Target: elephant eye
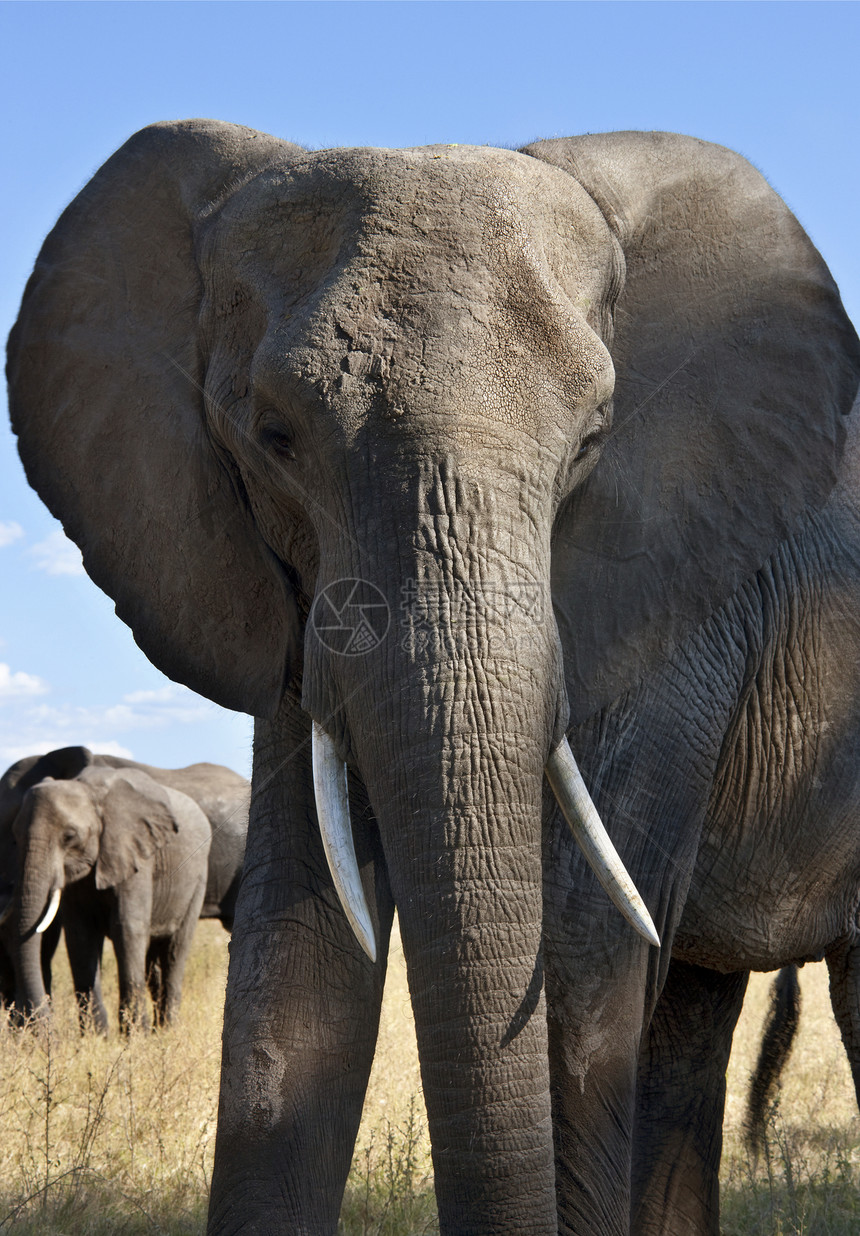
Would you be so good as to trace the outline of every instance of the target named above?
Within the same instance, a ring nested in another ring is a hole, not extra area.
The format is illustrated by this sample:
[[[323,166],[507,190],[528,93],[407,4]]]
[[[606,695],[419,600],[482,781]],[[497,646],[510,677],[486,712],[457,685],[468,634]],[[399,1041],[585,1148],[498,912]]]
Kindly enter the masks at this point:
[[[585,437],[580,444],[579,448],[573,458],[578,461],[583,459],[593,451],[598,445],[600,441],[600,434],[592,434]]]
[[[285,426],[272,424],[263,426],[260,432],[261,443],[265,449],[274,453],[281,459],[292,460],[296,458],[292,436]]]

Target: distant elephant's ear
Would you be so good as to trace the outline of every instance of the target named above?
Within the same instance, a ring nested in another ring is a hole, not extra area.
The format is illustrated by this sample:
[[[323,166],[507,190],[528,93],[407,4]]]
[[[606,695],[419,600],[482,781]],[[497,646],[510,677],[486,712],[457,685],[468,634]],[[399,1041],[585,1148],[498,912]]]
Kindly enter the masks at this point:
[[[194,258],[195,229],[206,208],[264,167],[287,163],[301,153],[298,147],[243,127],[203,120],[154,125],[136,134],[101,168],[63,214],[40,253],[9,343],[10,411],[28,478],[82,550],[87,573],[116,601],[116,609],[147,656],[168,675],[227,707],[266,716],[275,712],[299,637],[294,598],[279,564],[260,538],[244,501],[210,445],[205,426],[198,328],[201,280]]]
[[[860,346],[823,260],[785,204],[747,160],[721,147],[669,133],[620,133],[538,142],[521,152],[558,166],[579,181],[601,209],[624,253],[627,275],[616,306],[614,343],[609,341],[617,374],[614,430],[593,473],[558,518],[553,551],[553,595],[565,647],[572,719],[579,722],[626,690],[757,570],[804,515],[824,503],[834,484],[845,436],[845,421],[860,379]]]
[[[81,745],[54,750],[40,756],[24,757],[8,768],[0,779],[0,838],[9,832],[27,790],[44,779],[68,780],[77,777],[81,771],[92,763],[94,757],[91,751]]]
[[[143,774],[124,775],[117,772],[106,779],[107,791],[101,799],[99,808],[102,821],[102,831],[95,871],[96,887],[101,890],[119,885],[136,873],[143,862],[161,848],[178,829],[165,791]]]

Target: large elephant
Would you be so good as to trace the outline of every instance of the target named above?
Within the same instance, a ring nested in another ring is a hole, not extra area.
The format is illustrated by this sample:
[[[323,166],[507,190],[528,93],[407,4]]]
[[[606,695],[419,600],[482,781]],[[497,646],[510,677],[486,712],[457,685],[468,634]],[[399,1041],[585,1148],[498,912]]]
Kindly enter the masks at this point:
[[[856,506],[859,345],[824,263],[780,198],[742,157],[676,134],[624,133],[539,142],[520,151],[454,146],[309,152],[261,133],[209,120],[155,125],[130,138],[69,206],[43,247],[10,342],[11,413],[29,478],[82,549],[85,563],[156,665],[214,700],[257,716],[251,824],[231,954],[210,1232],[334,1232],[373,1054],[392,914],[398,911],[416,1024],[441,1226],[447,1234],[716,1232],[723,1069],[749,966],[774,967],[825,940],[852,943],[858,873],[860,523]],[[594,813],[569,749],[662,937],[662,948]],[[543,781],[550,785],[632,930],[598,885]],[[846,982],[854,982],[856,953],[846,946]]]
[[[64,932],[76,993],[94,993],[89,1010],[99,1031],[108,1028],[98,983],[104,939],[110,937],[117,956],[121,1026],[147,1023],[146,985],[153,995],[155,1024],[169,1024],[178,1010],[184,971],[206,890],[211,828],[202,810],[188,795],[161,785],[140,770],[91,766],[71,780],[42,779],[28,790],[14,824],[19,866],[10,917],[15,942],[16,1000],[26,1014],[39,1013],[45,1006],[40,937],[56,915],[62,898]]]
[[[125,758],[90,751],[85,746],[76,745],[22,758],[9,767],[0,779],[0,1002],[10,1006],[15,998],[14,929],[10,916],[18,863],[13,825],[29,789],[44,779],[67,780],[79,776],[87,767],[133,768],[150,776],[161,785],[191,796],[207,817],[212,830],[206,890],[200,917],[217,918],[231,931],[246,840],[250,787],[247,780],[223,765],[200,763],[177,769],[161,769]],[[51,993],[51,962],[61,933],[62,911],[42,935],[42,970],[46,995]],[[100,987],[100,973],[93,988],[76,992],[83,1005],[103,1008]]]

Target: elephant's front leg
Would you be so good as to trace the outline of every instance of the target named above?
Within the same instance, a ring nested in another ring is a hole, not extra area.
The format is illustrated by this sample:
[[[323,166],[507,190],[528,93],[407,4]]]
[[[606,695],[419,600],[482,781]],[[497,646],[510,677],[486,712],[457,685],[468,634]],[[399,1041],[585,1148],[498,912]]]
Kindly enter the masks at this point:
[[[573,733],[572,744],[603,820],[652,915],[663,944],[660,951],[647,945],[620,917],[577,852],[557,813],[551,816],[545,838],[544,919],[559,1230],[577,1236],[626,1236],[639,1230],[631,1224],[640,1050],[668,969],[673,936],[688,893],[719,744],[720,713],[714,709],[708,720],[714,731],[709,761],[678,729],[677,720],[689,682],[668,672],[660,692],[645,689]],[[692,733],[700,745],[704,723]]]
[[[181,1004],[183,980],[205,894],[206,876],[204,871],[200,875],[196,889],[190,898],[183,920],[174,934],[166,939],[158,960],[160,976],[158,999],[153,999],[155,1025],[159,1027],[172,1024],[176,1019]]]
[[[146,976],[146,960],[150,939],[153,894],[152,879],[152,859],[144,863],[137,873],[117,887],[115,907],[111,917],[110,933],[117,959],[120,1027],[126,1031],[132,1026],[150,1027]]]
[[[95,892],[92,876],[88,879],[71,884],[65,889],[63,897],[63,914],[66,945],[79,1013],[79,1019],[82,1033],[91,1028],[100,1034],[107,1034],[109,1021],[102,994],[101,975],[103,944],[109,927],[102,902],[109,894]]]
[[[209,1222],[209,1233],[311,1234],[318,1236],[335,1232],[375,1046],[393,908],[373,824],[362,823],[358,790],[352,796],[353,830],[369,903],[377,921],[378,961],[372,965],[355,940],[331,883],[316,820],[310,764],[310,722],[295,704],[287,704],[278,723],[257,723],[253,798],[244,869],[233,932],[224,1029],[221,1096]]]
[[[745,971],[723,974],[673,960],[643,1045],[640,1061],[633,1178],[632,1231],[641,1236],[719,1236],[719,1172],[726,1084],[725,1079],[734,1031],[742,1006],[749,972]]]
[[[616,931],[600,938],[599,928],[589,937],[586,951],[567,947],[569,940],[557,927],[565,918],[563,890],[548,881],[545,885],[547,913],[545,917],[546,985],[559,1230],[565,1236],[629,1236],[631,1184],[637,1065],[642,1028],[647,968],[646,945],[637,940],[619,946]],[[598,899],[603,892],[598,887],[591,896]],[[606,926],[605,918],[598,913],[596,918]]]

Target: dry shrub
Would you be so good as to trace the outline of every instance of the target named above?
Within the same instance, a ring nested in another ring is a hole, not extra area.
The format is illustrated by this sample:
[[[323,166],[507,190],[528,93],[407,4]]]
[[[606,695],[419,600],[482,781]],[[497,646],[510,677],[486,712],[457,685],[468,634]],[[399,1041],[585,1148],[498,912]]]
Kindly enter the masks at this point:
[[[52,1026],[35,1026],[23,1031],[5,1022],[0,1028],[0,1106],[4,1112],[4,1136],[0,1145],[0,1229],[25,1234],[163,1233],[167,1236],[203,1231],[217,1103],[222,995],[226,972],[226,934],[218,923],[201,923],[188,973],[180,1023],[155,1035],[137,1030],[127,1037],[118,1035],[115,965],[106,951],[105,998],[115,1029],[107,1038],[79,1034],[70,977],[61,949],[57,956]]]
[[[27,1236],[186,1236],[204,1232],[217,1108],[221,1023],[228,937],[217,922],[200,923],[187,972],[180,1019],[176,1026],[153,1035],[138,1030],[125,1039],[116,1030],[117,989],[114,958],[107,948],[103,991],[113,1026],[108,1038],[80,1034],[70,975],[62,947],[56,957],[52,1024],[23,1031],[0,1016],[0,1109],[5,1115],[0,1146],[0,1230]],[[379,1236],[433,1231],[435,1214],[427,1138],[418,1082],[417,1057],[399,939],[395,933],[379,1049],[344,1207],[343,1232]]]

